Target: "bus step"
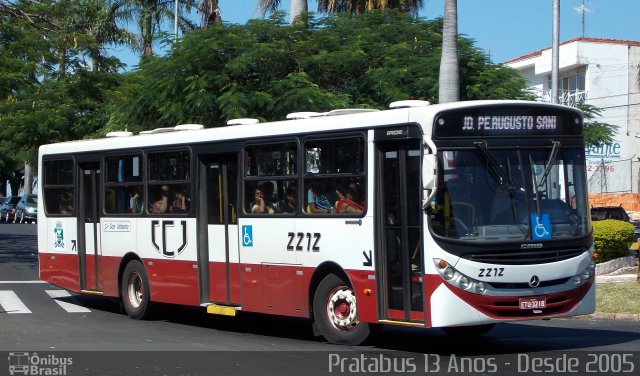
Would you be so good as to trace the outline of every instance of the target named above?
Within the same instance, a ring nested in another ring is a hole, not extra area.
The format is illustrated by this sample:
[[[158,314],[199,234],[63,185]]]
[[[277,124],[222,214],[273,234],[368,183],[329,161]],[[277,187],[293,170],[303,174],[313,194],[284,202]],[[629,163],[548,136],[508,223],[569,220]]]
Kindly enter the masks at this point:
[[[222,315],[229,316],[235,316],[237,311],[241,308],[240,307],[234,306],[225,306],[214,304],[210,304],[206,306],[207,312],[207,313],[212,314]]]

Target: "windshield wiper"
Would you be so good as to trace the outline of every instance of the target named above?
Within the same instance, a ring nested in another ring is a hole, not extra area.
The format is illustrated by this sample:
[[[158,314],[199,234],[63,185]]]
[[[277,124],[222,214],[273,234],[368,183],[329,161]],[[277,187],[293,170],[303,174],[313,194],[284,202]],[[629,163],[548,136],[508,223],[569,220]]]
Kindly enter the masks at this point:
[[[503,190],[508,191],[512,198],[515,192],[515,188],[511,179],[510,175],[506,175],[501,165],[493,156],[489,151],[486,141],[480,141],[474,143],[477,149],[481,152],[483,156],[489,163],[488,163],[490,174],[496,181]]]
[[[540,190],[546,183],[547,178],[556,159],[561,143],[558,141],[552,141],[553,146],[548,158],[545,164],[545,169],[540,180],[540,183],[537,182],[534,165],[534,162],[530,154],[529,155],[530,164],[534,189],[537,213],[538,217],[541,215]]]
[[[533,182],[535,197],[537,215],[540,217],[541,213],[540,197],[539,192],[539,188],[537,182],[535,171],[533,157],[532,159],[531,154],[529,154],[529,157],[531,174]]]
[[[561,143],[558,141],[552,141],[553,146],[550,154],[548,159],[545,164],[545,169],[539,185],[537,188],[542,188],[546,182],[546,180],[551,170],[552,166],[556,159]]]
[[[489,171],[491,176],[497,181],[499,185],[504,191],[508,192],[511,203],[512,213],[514,222],[516,222],[517,216],[517,209],[515,199],[515,192],[516,188],[512,179],[510,163],[508,158],[506,159],[507,167],[507,173],[506,175],[501,165],[493,156],[488,149],[486,141],[479,142],[475,142],[474,144],[488,162]]]

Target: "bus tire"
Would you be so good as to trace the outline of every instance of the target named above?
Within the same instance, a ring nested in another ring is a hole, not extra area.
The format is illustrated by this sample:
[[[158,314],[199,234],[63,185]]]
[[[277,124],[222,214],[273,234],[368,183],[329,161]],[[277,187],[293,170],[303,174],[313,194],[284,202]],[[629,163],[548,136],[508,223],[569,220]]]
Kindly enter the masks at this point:
[[[444,332],[451,336],[458,337],[476,337],[481,336],[489,332],[496,324],[485,324],[483,325],[468,326],[450,327],[445,327],[441,328]]]
[[[351,287],[339,277],[333,274],[328,274],[320,283],[314,294],[313,307],[313,316],[316,324],[321,334],[329,341],[336,344],[351,345],[358,345],[365,341],[371,333],[371,329],[369,324],[358,320],[358,310],[355,294],[352,287]]]
[[[146,272],[142,263],[137,260],[132,260],[127,265],[122,275],[121,288],[121,297],[124,308],[128,316],[134,319],[142,319],[149,318],[151,314],[151,308],[149,284]]]

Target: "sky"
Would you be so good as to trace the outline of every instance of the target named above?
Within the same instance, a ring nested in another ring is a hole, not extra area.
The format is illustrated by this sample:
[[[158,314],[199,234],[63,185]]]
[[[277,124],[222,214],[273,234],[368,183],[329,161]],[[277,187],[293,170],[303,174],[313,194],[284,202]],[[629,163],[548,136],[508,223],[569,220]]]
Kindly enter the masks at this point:
[[[458,23],[459,33],[476,41],[476,46],[488,53],[493,62],[502,63],[529,53],[550,47],[552,42],[552,28],[553,0],[458,0]],[[640,29],[637,24],[640,13],[640,0],[560,0],[560,42],[582,36],[582,15],[575,9],[584,5],[589,11],[585,13],[584,37],[640,41]],[[257,17],[256,8],[257,0],[219,0],[223,22],[238,24],[244,24],[248,19]],[[424,0],[424,6],[419,15],[427,19],[432,19],[442,16],[445,0]],[[139,58],[129,51],[122,49],[118,49],[113,52],[131,69],[137,64]],[[317,11],[317,2],[314,0],[309,0],[309,11]],[[289,11],[289,0],[281,0],[281,10]]]

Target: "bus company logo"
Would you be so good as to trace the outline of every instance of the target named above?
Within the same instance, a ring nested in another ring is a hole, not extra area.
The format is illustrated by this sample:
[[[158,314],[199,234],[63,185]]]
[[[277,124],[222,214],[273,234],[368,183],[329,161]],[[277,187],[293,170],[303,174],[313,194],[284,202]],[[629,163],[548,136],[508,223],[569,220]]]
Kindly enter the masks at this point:
[[[151,223],[151,240],[154,248],[164,256],[170,258],[174,257],[182,253],[186,247],[187,243],[187,221],[180,221],[180,224],[182,236],[182,243],[174,250],[170,250],[167,244],[169,238],[174,239],[177,231],[174,220],[153,220]],[[156,236],[156,234],[161,226],[161,236]],[[161,239],[161,243],[158,245],[158,239]]]
[[[398,129],[394,130],[388,130],[386,133],[387,136],[401,136],[404,134],[404,130],[402,129]]]
[[[9,366],[9,375],[25,375],[29,376],[54,375],[62,376],[67,375],[67,367],[73,364],[72,358],[68,357],[61,357],[51,354],[44,356],[40,356],[36,353],[31,354],[28,352],[9,352],[8,358]]]
[[[63,225],[62,221],[56,221],[55,226],[53,230],[54,238],[54,248],[64,248],[64,232]]]

